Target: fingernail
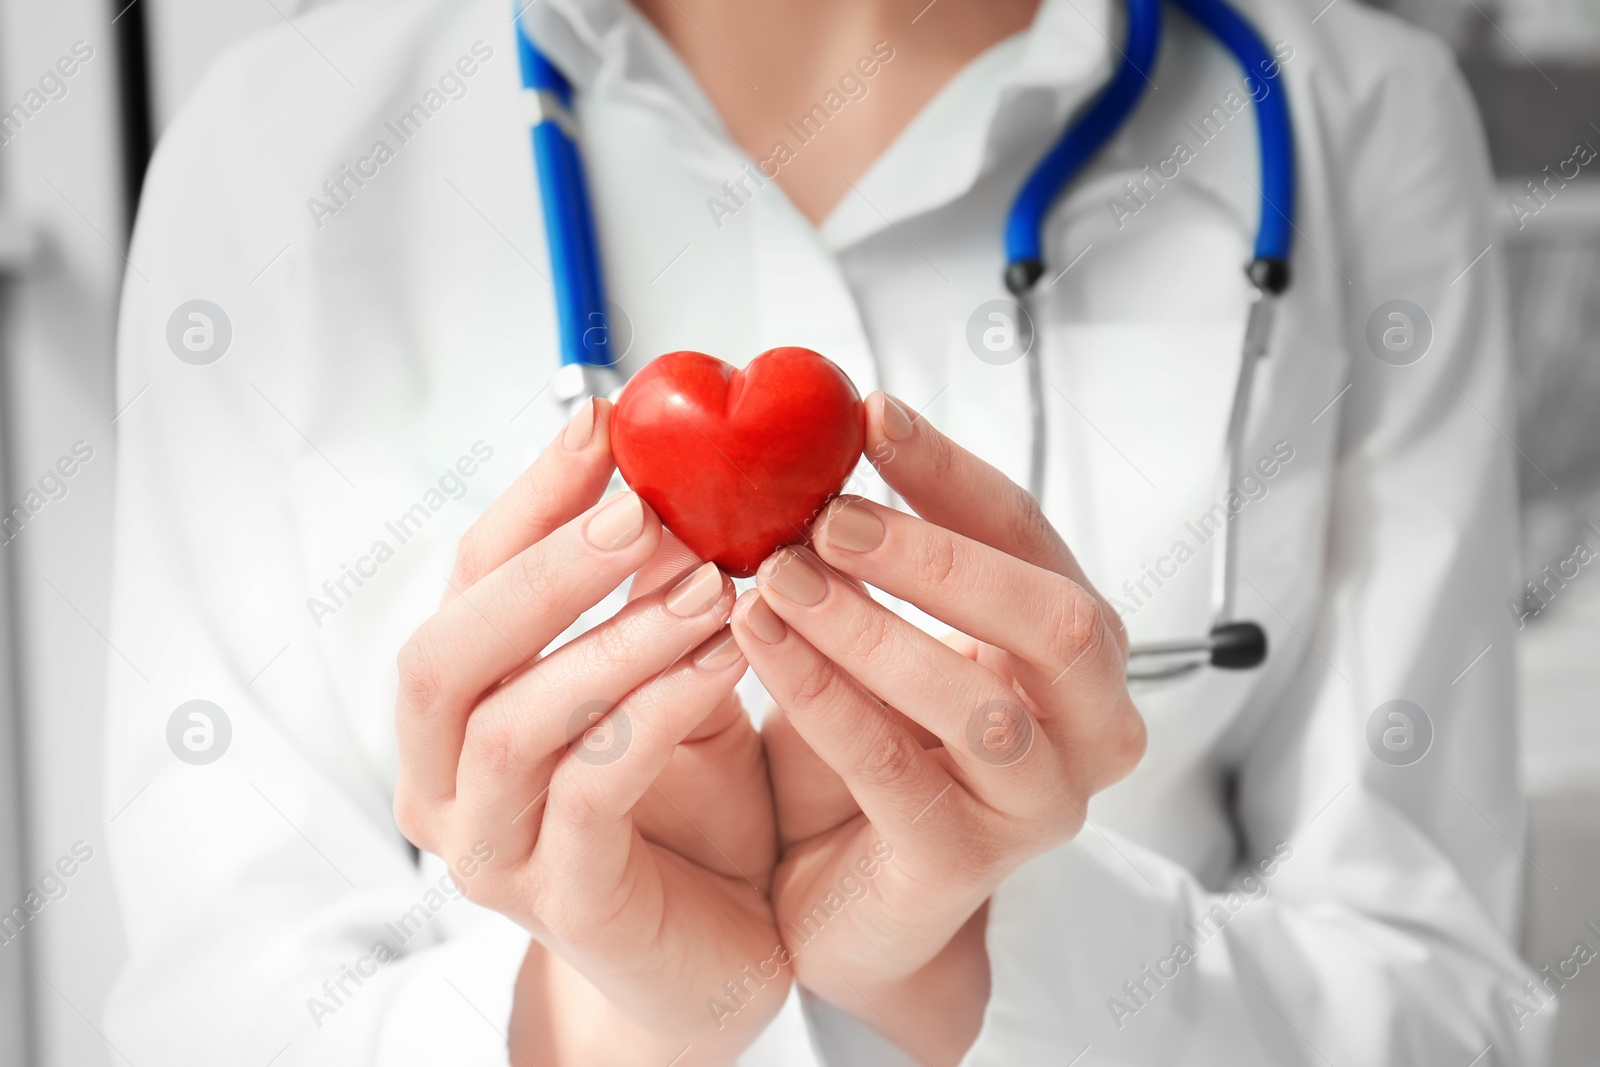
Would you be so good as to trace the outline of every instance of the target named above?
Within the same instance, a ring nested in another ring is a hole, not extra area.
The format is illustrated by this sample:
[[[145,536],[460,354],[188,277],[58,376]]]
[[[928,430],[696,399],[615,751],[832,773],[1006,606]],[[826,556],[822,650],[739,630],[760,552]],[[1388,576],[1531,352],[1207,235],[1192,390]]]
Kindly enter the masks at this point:
[[[776,644],[784,638],[787,628],[763,597],[757,595],[745,615],[745,624],[757,638],[768,644]]]
[[[771,587],[788,599],[802,605],[809,606],[820,602],[827,593],[827,580],[809,560],[793,549],[784,548],[763,563],[757,574],[758,582],[764,587]]]
[[[587,447],[593,438],[595,425],[595,400],[591,396],[573,416],[563,431],[562,444],[566,450],[575,452]]]
[[[711,672],[719,671],[732,665],[742,657],[742,653],[733,635],[731,628],[726,628],[705,642],[695,654],[693,660],[696,667],[704,671]]]
[[[840,498],[830,507],[822,532],[826,541],[831,545],[847,551],[861,553],[873,550],[882,543],[885,529],[878,517],[864,505],[854,500]]]
[[[722,575],[714,563],[706,562],[683,579],[666,595],[665,606],[671,614],[683,618],[694,617],[710,609],[721,597],[723,590]]]
[[[909,438],[914,431],[914,422],[906,408],[895,398],[885,392],[882,417],[882,424],[885,437],[892,441],[903,441]]]
[[[584,529],[584,538],[589,544],[603,551],[615,551],[631,543],[641,534],[644,527],[643,505],[639,497],[634,492],[624,492],[615,497],[591,517]]]

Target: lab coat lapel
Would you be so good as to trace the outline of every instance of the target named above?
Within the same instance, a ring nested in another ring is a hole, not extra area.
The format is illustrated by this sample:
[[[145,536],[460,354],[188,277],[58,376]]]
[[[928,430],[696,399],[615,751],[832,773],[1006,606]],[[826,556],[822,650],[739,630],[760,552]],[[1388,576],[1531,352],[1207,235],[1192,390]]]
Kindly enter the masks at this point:
[[[1069,116],[1105,82],[1109,71],[1110,39],[1120,39],[1119,18],[1109,0],[1044,0],[1026,34],[998,43],[963,69],[924,107],[832,212],[823,227],[829,247],[842,248],[925,213],[934,211],[968,194],[986,175],[1019,159],[1036,160],[1063,128]],[[910,47],[908,40],[884,39],[889,48]],[[986,87],[981,95],[971,91],[974,84]],[[1011,193],[1020,183],[1021,175],[1011,180]]]

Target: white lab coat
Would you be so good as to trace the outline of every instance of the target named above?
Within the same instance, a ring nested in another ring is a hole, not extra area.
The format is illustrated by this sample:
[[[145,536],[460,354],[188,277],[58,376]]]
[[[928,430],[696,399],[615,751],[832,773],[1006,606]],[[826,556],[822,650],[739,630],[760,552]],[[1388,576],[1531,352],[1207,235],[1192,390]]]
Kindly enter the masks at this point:
[[[349,0],[249,41],[223,57],[161,143],[141,209],[121,327],[119,480],[108,740],[110,839],[132,950],[107,1012],[106,1035],[135,1064],[497,1065],[525,934],[507,920],[441,894],[437,860],[417,861],[392,822],[394,652],[434,605],[459,534],[556,432],[552,295],[508,14],[500,0]],[[1291,452],[1240,511],[1239,613],[1269,630],[1271,658],[1254,673],[1212,672],[1137,694],[1151,733],[1148,757],[1130,779],[1095,799],[1079,839],[1020,868],[994,895],[987,934],[994,988],[969,1065],[1527,1065],[1541,1062],[1551,1015],[1513,951],[1525,864],[1516,777],[1509,591],[1514,508],[1506,323],[1484,207],[1489,189],[1481,133],[1445,48],[1357,3],[1245,2],[1265,38],[1291,49],[1281,71],[1296,122],[1300,203],[1294,274],[1248,423],[1246,462]],[[831,356],[866,391],[889,388],[1021,482],[1029,448],[1025,365],[991,366],[968,348],[969,314],[1000,296],[1002,214],[1028,163],[1107,75],[1115,7],[1106,0],[1045,0],[1034,28],[981,55],[934,100],[817,229],[771,184],[728,195],[749,164],[662,39],[622,0],[548,0],[529,9],[530,29],[575,82],[612,299],[631,327],[630,368],[672,348],[700,348],[739,364],[774,344],[805,344]],[[1052,217],[1047,243],[1053,277],[1038,304],[1052,439],[1046,506],[1093,580],[1120,604],[1135,640],[1192,635],[1206,627],[1210,550],[1188,525],[1211,507],[1248,292],[1241,272],[1257,217],[1254,122],[1241,114],[1203,144],[1185,124],[1228,102],[1242,75],[1209,39],[1170,11],[1168,39],[1142,109]],[[743,1064],[836,1066],[906,1061],[863,1025],[796,996]],[[1425,359],[1401,368],[1378,360],[1365,341],[1369,314],[1393,298],[1424,307],[1435,335]],[[1381,763],[1367,744],[1368,717],[1394,698],[1422,706],[1435,728],[1431,751],[1411,767]],[[228,751],[206,767],[175,759],[166,736],[172,710],[194,698],[215,702],[232,725]],[[221,306],[233,333],[222,359],[200,367],[173,356],[168,319],[195,298]],[[1175,177],[1133,201],[1123,186],[1182,140],[1194,151]],[[884,39],[898,53],[918,46],[911,24]],[[400,955],[381,967],[365,961],[381,939]],[[868,469],[854,488],[888,499]]]

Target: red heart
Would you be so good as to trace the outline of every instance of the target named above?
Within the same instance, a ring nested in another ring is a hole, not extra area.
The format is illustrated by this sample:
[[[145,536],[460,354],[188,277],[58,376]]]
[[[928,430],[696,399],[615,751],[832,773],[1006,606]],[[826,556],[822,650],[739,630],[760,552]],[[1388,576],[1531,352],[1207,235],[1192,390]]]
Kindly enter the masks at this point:
[[[667,528],[702,559],[713,561],[733,576],[748,577],[777,546],[805,540],[811,522],[841,487],[860,457],[864,441],[863,403],[848,376],[829,360],[805,348],[781,347],[760,354],[743,371],[704,353],[683,350],[662,355],[637,372],[617,399],[611,422],[612,447],[617,465],[628,484],[659,514]]]

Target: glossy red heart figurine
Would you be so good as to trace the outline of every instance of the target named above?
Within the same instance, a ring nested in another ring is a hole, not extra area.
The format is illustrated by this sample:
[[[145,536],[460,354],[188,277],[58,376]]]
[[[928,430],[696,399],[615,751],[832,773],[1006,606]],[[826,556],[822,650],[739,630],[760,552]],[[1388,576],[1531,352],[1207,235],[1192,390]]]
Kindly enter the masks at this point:
[[[864,407],[852,382],[835,364],[809,349],[782,346],[760,354],[741,370],[702,352],[680,351],[660,356],[636,373],[617,399],[611,422],[612,447],[617,465],[628,484],[658,513],[667,528],[702,559],[713,561],[733,576],[748,577],[780,545],[805,540],[811,522],[853,471],[864,445]]]

